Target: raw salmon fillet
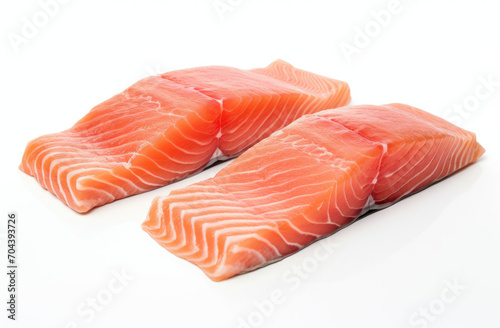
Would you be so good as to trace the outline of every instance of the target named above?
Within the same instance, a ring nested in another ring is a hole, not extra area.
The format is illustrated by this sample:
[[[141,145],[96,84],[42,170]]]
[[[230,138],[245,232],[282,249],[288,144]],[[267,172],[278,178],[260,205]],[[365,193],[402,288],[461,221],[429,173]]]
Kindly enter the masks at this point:
[[[297,69],[279,59],[264,69],[243,70],[227,67],[211,66],[175,71],[143,79],[119,94],[95,107],[71,128],[65,131],[40,137],[30,142],[25,151],[20,168],[24,172],[32,176],[43,186],[76,212],[86,212],[97,206],[162,186],[194,173],[216,161],[235,156],[277,130],[287,125],[302,115],[348,104],[350,100],[350,91],[346,83]]]
[[[156,197],[142,228],[168,251],[197,265],[213,280],[220,281],[280,259],[347,224],[368,210],[383,208],[476,161],[485,151],[476,141],[475,135],[424,111],[402,104],[391,104],[382,106],[348,106],[304,116],[251,148],[212,178],[172,192],[166,197]]]

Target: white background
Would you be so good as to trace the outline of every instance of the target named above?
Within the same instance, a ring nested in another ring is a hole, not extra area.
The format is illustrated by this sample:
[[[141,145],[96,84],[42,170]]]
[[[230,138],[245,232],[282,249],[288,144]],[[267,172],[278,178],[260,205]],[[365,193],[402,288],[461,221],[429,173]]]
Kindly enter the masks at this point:
[[[0,66],[1,152],[0,263],[5,267],[7,211],[18,211],[19,274],[18,321],[13,323],[6,319],[6,275],[0,269],[0,327],[238,327],[241,318],[252,327],[484,327],[500,327],[500,223],[498,211],[500,177],[498,148],[500,89],[498,85],[471,110],[461,114],[445,113],[473,98],[482,78],[500,82],[500,2],[492,0],[462,1],[403,0],[388,24],[377,31],[371,12],[387,9],[389,1],[308,1],[232,0],[232,10],[220,18],[211,0],[187,1],[147,0],[71,1],[60,6],[51,19],[15,51],[9,39],[14,34],[21,36],[23,26],[42,10],[37,1],[2,1],[0,8]],[[160,72],[203,65],[223,65],[245,68],[263,67],[279,57],[300,68],[347,81],[352,89],[353,104],[404,102],[441,116],[460,120],[461,126],[475,132],[488,153],[475,165],[391,207],[366,217],[327,239],[338,245],[325,261],[313,262],[316,249],[327,244],[325,239],[280,262],[257,271],[219,283],[211,282],[199,269],[163,250],[139,228],[154,197],[214,175],[225,163],[170,186],[109,204],[84,215],[77,215],[17,168],[27,142],[40,135],[67,129],[95,105],[117,93],[143,77]],[[89,311],[88,300],[97,296],[106,301],[115,274],[124,270],[134,277],[99,310]],[[358,28],[362,29],[372,27],[370,41],[348,60],[340,48],[343,42],[353,44]],[[281,303],[261,314],[255,302],[267,304],[274,289],[282,291]],[[290,269],[306,264],[311,272],[307,277],[290,279]],[[432,319],[425,321],[414,312],[430,306]],[[448,286],[455,281],[461,286],[455,298]],[[441,301],[442,293],[449,303]]]

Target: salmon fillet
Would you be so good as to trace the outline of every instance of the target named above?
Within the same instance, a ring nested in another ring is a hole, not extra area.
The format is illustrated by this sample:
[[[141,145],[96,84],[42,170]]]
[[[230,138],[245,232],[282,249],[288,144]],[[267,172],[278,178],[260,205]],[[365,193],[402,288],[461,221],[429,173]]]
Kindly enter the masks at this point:
[[[476,141],[475,135],[424,111],[402,104],[390,104],[382,106],[348,106],[304,116],[251,148],[212,178],[171,192],[169,196],[155,198],[142,228],[163,247],[172,253],[197,265],[213,280],[220,281],[276,261],[333,232],[369,210],[383,208],[445,177],[475,161],[485,152]]]
[[[175,71],[143,79],[119,94],[95,107],[71,128],[65,131],[40,137],[30,142],[26,148],[20,168],[24,172],[34,177],[39,183],[75,211],[82,213],[115,200],[157,188],[192,174],[217,160],[222,160],[233,157],[304,114],[312,113],[328,108],[346,105],[350,100],[350,91],[346,83],[297,69],[279,59],[264,69],[243,70],[227,67],[211,66]]]

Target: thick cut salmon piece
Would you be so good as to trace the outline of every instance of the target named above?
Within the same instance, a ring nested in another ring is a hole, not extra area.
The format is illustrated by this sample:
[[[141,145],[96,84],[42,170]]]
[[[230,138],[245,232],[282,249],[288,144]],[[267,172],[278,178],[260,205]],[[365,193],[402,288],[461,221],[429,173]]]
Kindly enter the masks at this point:
[[[382,106],[348,106],[304,116],[251,148],[212,178],[172,192],[166,197],[158,197],[154,200],[146,220],[142,226],[159,244],[172,253],[197,265],[213,280],[218,281],[255,269],[292,253],[352,221],[367,210],[385,207],[476,161],[485,151],[476,141],[475,135],[424,111],[403,104],[390,104]]]
[[[350,100],[350,91],[346,83],[321,76],[295,68],[287,63],[279,60],[262,69],[246,70],[217,66],[197,68],[175,71],[143,79],[119,94],[95,107],[71,128],[65,131],[40,137],[30,142],[25,151],[20,168],[24,172],[35,177],[40,184],[77,212],[86,212],[95,207],[112,201],[159,187],[194,173],[215,161],[233,157],[303,115],[348,104]]]

